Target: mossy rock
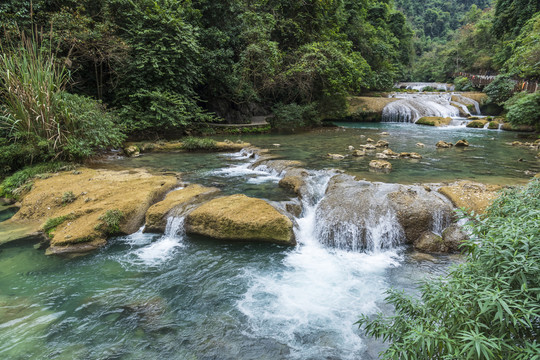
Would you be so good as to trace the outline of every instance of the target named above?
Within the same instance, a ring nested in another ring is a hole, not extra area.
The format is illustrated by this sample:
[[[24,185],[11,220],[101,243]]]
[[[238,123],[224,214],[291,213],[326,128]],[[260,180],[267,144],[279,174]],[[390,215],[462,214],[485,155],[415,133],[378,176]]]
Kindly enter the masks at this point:
[[[466,125],[469,128],[482,128],[488,123],[487,120],[474,120],[470,122]]]
[[[229,240],[270,242],[285,245],[295,245],[292,221],[269,204],[265,200],[252,198],[239,194],[212,200],[200,206],[191,212],[186,218],[186,229],[187,233],[202,235],[217,239]]]
[[[490,121],[488,125],[488,129],[494,130],[498,130],[500,125],[499,122],[495,121]]]
[[[433,126],[437,126],[437,127],[441,126],[445,126],[449,125],[452,120],[450,117],[445,117],[447,118],[441,117],[423,117],[419,119],[418,119],[415,124],[422,125]]]
[[[501,127],[502,130],[509,131],[529,132],[534,132],[535,130],[534,126],[526,125],[514,125],[508,122],[506,123],[504,123]]]

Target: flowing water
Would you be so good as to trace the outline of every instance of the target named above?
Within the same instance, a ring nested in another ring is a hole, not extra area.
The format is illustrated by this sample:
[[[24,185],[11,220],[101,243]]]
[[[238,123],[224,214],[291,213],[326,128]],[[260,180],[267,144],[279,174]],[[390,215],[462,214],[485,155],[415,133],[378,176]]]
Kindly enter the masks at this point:
[[[186,235],[183,230],[184,214],[176,214],[168,220],[166,232],[162,235],[143,233],[142,229],[133,235],[112,239],[105,248],[80,258],[47,257],[27,243],[7,244],[0,249],[0,359],[367,359],[375,359],[384,345],[364,336],[354,323],[361,313],[392,312],[383,300],[387,289],[393,286],[414,294],[419,279],[445,273],[454,259],[442,256],[433,261],[416,261],[408,249],[400,245],[402,236],[392,214],[366,220],[368,247],[339,245],[355,237],[346,231],[329,237],[325,235],[325,221],[318,210],[325,197],[327,184],[336,167],[369,179],[404,183],[463,178],[479,179],[512,184],[526,181],[525,169],[539,169],[534,153],[504,144],[518,138],[520,134],[459,128],[444,130],[411,125],[387,124],[368,125],[348,124],[349,128],[319,130],[296,136],[273,135],[242,138],[259,146],[273,148],[273,153],[283,158],[304,161],[309,171],[307,195],[302,197],[304,211],[294,220],[298,246],[291,248],[265,244],[226,242]],[[292,195],[276,185],[282,175],[263,166],[254,167],[255,159],[248,151],[231,154],[151,154],[107,164],[114,167],[148,167],[157,170],[182,172],[184,181],[218,186],[226,193],[243,193],[277,202],[287,201]],[[325,158],[327,152],[347,152],[348,145],[364,144],[367,137],[386,139],[395,151],[418,151],[425,156],[421,161],[395,160],[395,171],[389,174],[370,173],[367,169],[369,159],[347,157],[340,162]],[[465,136],[472,145],[470,149],[435,150],[434,143],[441,138],[454,141]],[[447,219],[434,213],[432,228],[438,233]],[[418,141],[426,143],[426,148],[414,148]],[[382,137],[382,130],[391,135]]]

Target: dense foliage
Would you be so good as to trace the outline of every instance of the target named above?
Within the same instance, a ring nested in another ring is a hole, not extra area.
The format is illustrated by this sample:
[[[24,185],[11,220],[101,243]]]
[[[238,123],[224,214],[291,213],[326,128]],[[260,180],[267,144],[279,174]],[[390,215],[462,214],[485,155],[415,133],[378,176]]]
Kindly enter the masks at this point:
[[[506,190],[490,207],[485,215],[477,218],[472,228],[472,239],[466,243],[467,262],[453,269],[446,277],[425,281],[422,286],[420,299],[410,297],[401,292],[391,291],[387,300],[395,307],[396,315],[388,317],[381,314],[372,319],[364,315],[359,322],[368,334],[390,342],[389,348],[382,353],[384,359],[502,359],[531,360],[540,358],[540,244],[540,180],[533,180],[527,186]]]
[[[50,51],[39,45],[44,40],[27,38],[22,34],[19,39],[9,42],[1,48],[3,52],[0,56],[0,95],[2,100],[0,104],[0,145],[3,145],[0,167],[0,171],[5,172],[29,163],[53,159],[74,160],[85,158],[94,154],[96,150],[119,145],[124,138],[110,115],[105,112],[100,103],[85,96],[67,93],[65,88],[71,76],[66,68],[55,63],[55,57]]]
[[[538,131],[540,131],[540,92],[530,93],[523,93],[525,92],[517,94],[507,101],[506,100],[505,106],[507,113],[506,118],[513,124],[522,124],[535,126]]]

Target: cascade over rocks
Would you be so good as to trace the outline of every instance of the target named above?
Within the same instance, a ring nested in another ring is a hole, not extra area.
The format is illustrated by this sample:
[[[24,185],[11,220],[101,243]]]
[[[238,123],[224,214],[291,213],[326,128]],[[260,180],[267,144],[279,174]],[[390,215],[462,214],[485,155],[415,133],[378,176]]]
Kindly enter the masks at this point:
[[[379,183],[373,183],[365,181],[357,181],[349,175],[340,174],[335,176],[330,180],[325,196],[321,201],[317,209],[317,232],[324,243],[341,248],[357,250],[362,249],[376,249],[394,246],[402,242],[413,243],[426,231],[440,232],[450,224],[453,208],[449,201],[435,192],[426,190],[421,186]]]
[[[149,208],[146,214],[146,220],[144,232],[164,233],[167,222],[167,218],[170,216],[180,216],[193,206],[209,199],[219,193],[221,191],[216,188],[209,188],[195,184],[182,189],[176,190],[169,193],[165,198],[165,199],[155,204]]]
[[[218,239],[248,241],[260,241],[286,245],[296,245],[292,221],[264,200],[253,198],[238,194],[212,200],[200,206],[187,215],[185,225],[187,233],[202,235]]]

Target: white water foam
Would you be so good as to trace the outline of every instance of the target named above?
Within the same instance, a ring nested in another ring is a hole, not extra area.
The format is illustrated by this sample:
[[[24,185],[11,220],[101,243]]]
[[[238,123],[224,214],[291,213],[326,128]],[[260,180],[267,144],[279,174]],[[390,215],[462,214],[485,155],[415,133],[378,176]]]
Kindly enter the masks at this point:
[[[120,261],[124,263],[151,266],[158,266],[173,258],[177,250],[185,246],[183,242],[184,236],[184,217],[168,217],[165,232],[161,237],[154,241],[155,236],[143,233],[143,227],[137,232],[124,238],[123,241],[132,246],[132,250]]]
[[[267,182],[278,182],[281,178],[280,174],[274,170],[270,169],[266,165],[261,165],[253,168],[253,165],[260,157],[250,150],[245,150],[245,149],[237,153],[225,154],[222,155],[234,160],[247,160],[249,161],[239,164],[233,164],[227,167],[212,171],[210,174],[219,176],[232,177],[242,177],[247,178],[246,182],[252,184],[259,184]]]
[[[291,359],[321,359],[326,358],[359,359],[366,348],[355,323],[361,313],[368,314],[378,310],[377,303],[384,299],[384,293],[387,288],[385,277],[386,270],[391,267],[399,266],[401,259],[396,250],[361,253],[328,248],[322,245],[316,237],[316,205],[323,195],[330,175],[321,176],[321,172],[312,172],[310,196],[303,196],[304,210],[303,216],[297,220],[298,226],[294,229],[299,246],[282,261],[283,268],[272,273],[247,270],[245,274],[251,285],[242,300],[238,301],[238,308],[248,319],[250,329],[246,334],[255,338],[272,338],[289,346]]]

